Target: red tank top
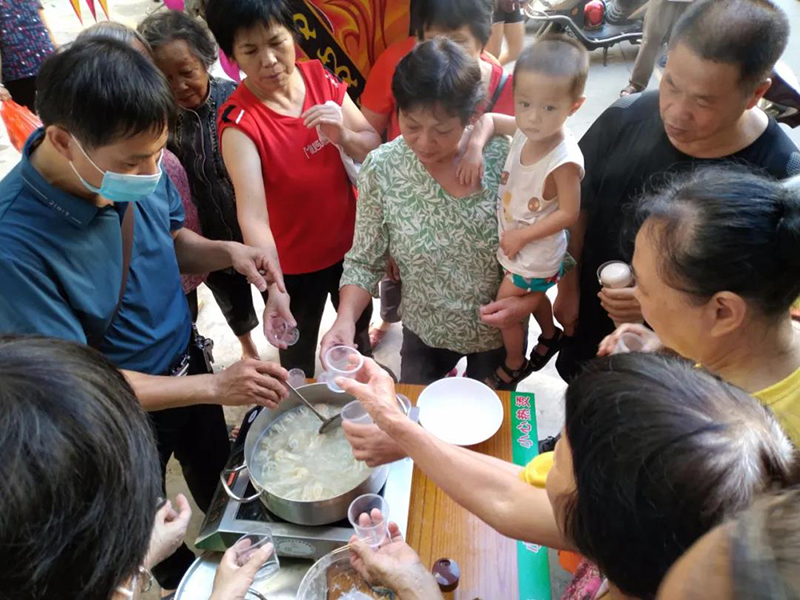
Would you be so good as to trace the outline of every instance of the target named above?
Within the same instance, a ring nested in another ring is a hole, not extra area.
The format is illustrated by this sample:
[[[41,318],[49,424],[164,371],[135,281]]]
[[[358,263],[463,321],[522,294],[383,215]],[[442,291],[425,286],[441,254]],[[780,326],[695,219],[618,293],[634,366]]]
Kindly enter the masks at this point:
[[[356,199],[354,190],[344,169],[338,149],[329,142],[320,142],[316,129],[307,129],[301,118],[282,115],[266,106],[242,83],[221,108],[219,114],[219,135],[231,126],[241,131],[253,141],[260,154],[270,227],[275,240],[283,272],[287,274],[302,274],[324,269],[340,261],[352,245],[355,219]],[[319,60],[295,64],[305,81],[306,90],[303,111],[329,100],[342,104],[347,86],[326,70]]]

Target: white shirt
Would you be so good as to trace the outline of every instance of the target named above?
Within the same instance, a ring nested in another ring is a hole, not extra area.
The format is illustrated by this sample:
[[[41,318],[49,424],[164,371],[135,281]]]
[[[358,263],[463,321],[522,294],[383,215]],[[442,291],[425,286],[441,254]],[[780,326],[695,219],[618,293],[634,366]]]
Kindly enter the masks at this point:
[[[531,225],[553,213],[558,207],[558,197],[544,201],[544,188],[548,175],[563,164],[572,163],[579,166],[581,180],[584,175],[583,156],[577,142],[571,132],[565,128],[563,141],[534,165],[522,165],[520,158],[522,149],[528,138],[519,130],[515,133],[505,165],[498,194],[498,212],[499,234]],[[508,271],[526,278],[549,278],[558,273],[567,249],[567,233],[563,230],[552,235],[535,240],[524,247],[513,259],[509,259],[502,250],[498,249],[498,261]]]

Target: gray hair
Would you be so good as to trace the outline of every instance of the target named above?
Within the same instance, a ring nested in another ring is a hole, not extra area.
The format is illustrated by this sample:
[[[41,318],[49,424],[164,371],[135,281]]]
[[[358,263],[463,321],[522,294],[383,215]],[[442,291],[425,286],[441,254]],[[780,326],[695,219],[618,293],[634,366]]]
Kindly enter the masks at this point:
[[[138,26],[138,30],[154,50],[178,40],[182,40],[186,42],[190,50],[201,62],[207,70],[217,61],[218,51],[216,43],[211,33],[203,22],[178,11],[169,11],[151,14]]]
[[[735,598],[745,600],[794,600],[800,597],[800,487],[760,498],[747,510],[739,515],[729,527],[731,564],[731,571]]]
[[[145,49],[150,57],[152,56],[152,48],[149,42],[137,31],[121,23],[110,21],[104,21],[96,23],[85,29],[76,37],[76,42],[98,37],[114,39],[131,46],[136,42],[140,43]]]

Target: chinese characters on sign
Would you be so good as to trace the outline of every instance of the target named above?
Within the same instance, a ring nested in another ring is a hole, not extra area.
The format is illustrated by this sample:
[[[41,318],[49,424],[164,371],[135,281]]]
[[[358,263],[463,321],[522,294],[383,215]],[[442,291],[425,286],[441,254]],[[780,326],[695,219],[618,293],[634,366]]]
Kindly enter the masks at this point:
[[[515,438],[516,443],[526,449],[532,448],[535,440],[532,440],[530,435],[533,428],[531,424],[531,416],[530,397],[519,395],[515,395],[514,402],[516,408],[515,413],[517,422]]]

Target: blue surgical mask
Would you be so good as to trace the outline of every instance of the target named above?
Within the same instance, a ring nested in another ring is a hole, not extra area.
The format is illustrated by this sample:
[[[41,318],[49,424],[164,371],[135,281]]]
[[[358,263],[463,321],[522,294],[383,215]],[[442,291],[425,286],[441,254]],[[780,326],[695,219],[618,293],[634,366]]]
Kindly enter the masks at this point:
[[[104,175],[100,189],[90,184],[80,175],[72,162],[69,163],[76,175],[86,189],[112,201],[124,203],[141,201],[149,196],[155,191],[162,175],[161,163],[163,158],[163,150],[158,162],[158,172],[151,175],[140,175],[122,174],[110,171],[102,171],[88,155],[73,135],[74,140],[92,166]]]

